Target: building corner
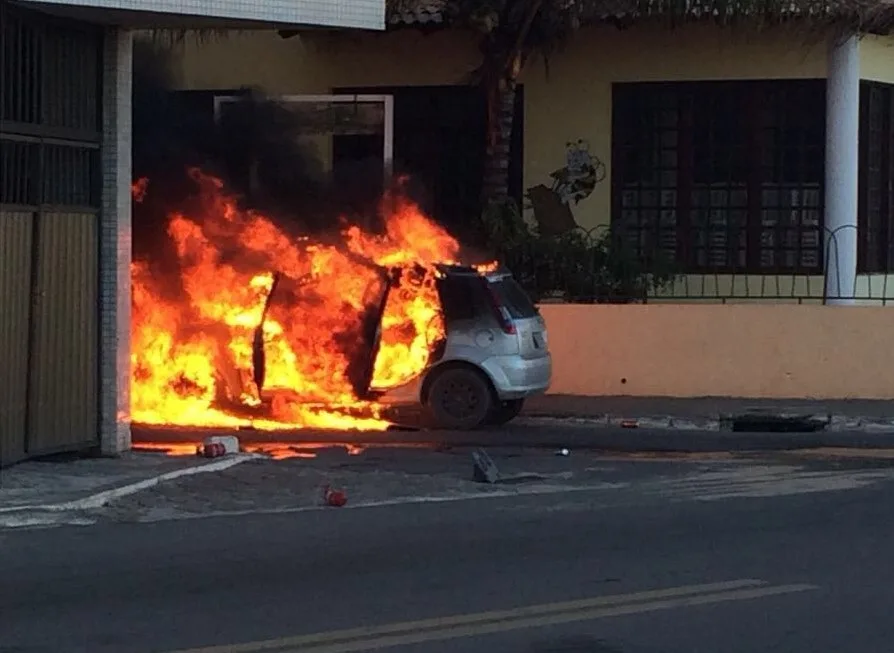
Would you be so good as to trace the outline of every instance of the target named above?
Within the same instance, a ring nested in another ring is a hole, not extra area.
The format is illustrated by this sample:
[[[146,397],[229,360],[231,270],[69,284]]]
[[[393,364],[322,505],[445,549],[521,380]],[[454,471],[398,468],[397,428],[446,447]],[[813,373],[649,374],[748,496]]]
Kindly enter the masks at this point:
[[[132,160],[132,82],[133,36],[131,31],[113,27],[106,30],[103,53],[102,72],[103,79],[102,102],[103,106],[101,163],[102,177],[102,205],[100,232],[100,445],[102,455],[115,456],[131,448],[130,412],[130,343],[132,228],[131,208]]]

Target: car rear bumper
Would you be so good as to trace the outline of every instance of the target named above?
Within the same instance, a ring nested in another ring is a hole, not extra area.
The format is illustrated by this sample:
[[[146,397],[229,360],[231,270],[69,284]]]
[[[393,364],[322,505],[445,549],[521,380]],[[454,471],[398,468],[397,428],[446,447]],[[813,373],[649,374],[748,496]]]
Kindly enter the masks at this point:
[[[551,355],[547,355],[532,359],[525,359],[516,355],[491,357],[482,362],[481,366],[491,378],[498,396],[502,400],[518,399],[545,393],[551,383],[552,366]]]

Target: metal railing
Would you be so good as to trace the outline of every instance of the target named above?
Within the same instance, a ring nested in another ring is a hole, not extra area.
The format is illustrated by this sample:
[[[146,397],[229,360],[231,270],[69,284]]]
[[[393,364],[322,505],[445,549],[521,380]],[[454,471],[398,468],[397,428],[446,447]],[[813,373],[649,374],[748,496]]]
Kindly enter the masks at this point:
[[[101,60],[103,33],[100,27],[51,16],[4,2],[0,6],[0,36],[5,49],[0,68],[0,205],[17,209],[55,208],[96,210],[100,202],[101,81],[102,73]]]
[[[630,234],[615,235],[607,226],[587,230],[579,228],[562,236],[547,238],[533,238],[500,248],[499,257],[536,302],[595,303],[736,303],[759,302],[769,303],[886,305],[894,302],[894,264],[888,272],[866,273],[858,264],[857,246],[878,247],[878,239],[868,238],[854,226],[822,231],[822,241],[818,241],[819,232],[814,234],[815,247],[782,249],[762,248],[770,260],[754,266],[719,266],[684,264],[652,247],[653,256],[643,256],[631,242]],[[729,252],[729,259],[741,253],[737,250]],[[746,259],[742,251],[739,263]],[[805,260],[810,264],[795,265]]]

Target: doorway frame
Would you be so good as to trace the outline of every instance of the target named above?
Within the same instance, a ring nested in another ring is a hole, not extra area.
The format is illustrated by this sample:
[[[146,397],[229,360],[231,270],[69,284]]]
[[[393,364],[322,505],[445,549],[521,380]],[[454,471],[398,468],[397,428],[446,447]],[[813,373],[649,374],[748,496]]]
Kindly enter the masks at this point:
[[[383,149],[382,153],[383,161],[384,177],[383,181],[386,188],[390,185],[393,174],[394,107],[394,99],[392,94],[309,94],[277,96],[271,99],[277,102],[286,103],[323,103],[327,102],[340,103],[382,103],[384,108],[383,129]],[[240,101],[244,95],[215,95],[213,98],[215,123],[219,121],[221,107],[224,103]]]

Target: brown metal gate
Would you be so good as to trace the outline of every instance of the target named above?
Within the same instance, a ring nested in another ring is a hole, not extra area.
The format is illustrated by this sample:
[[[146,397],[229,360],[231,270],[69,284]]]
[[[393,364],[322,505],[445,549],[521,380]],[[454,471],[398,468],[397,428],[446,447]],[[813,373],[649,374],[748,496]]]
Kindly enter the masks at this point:
[[[0,179],[0,419],[0,466],[36,455],[95,446],[98,442],[99,325],[98,278],[100,188],[101,97],[102,29],[18,8],[0,0]]]

